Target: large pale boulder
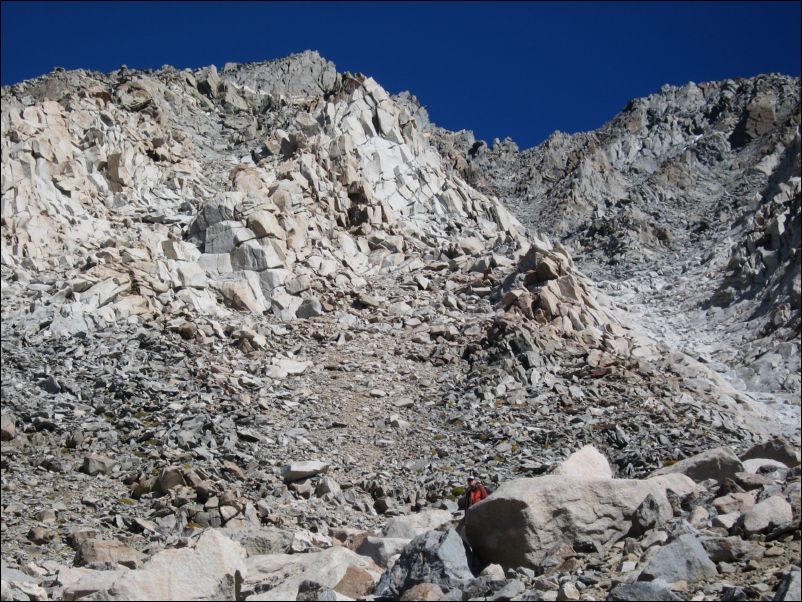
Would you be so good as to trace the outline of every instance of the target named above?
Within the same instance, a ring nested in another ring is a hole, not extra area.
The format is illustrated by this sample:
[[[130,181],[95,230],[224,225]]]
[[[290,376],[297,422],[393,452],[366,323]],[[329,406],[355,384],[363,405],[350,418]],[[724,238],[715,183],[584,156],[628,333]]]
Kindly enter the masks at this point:
[[[650,476],[657,476],[678,473],[686,475],[698,483],[708,479],[714,479],[722,484],[726,478],[733,479],[736,472],[743,472],[744,468],[740,460],[729,448],[720,447],[711,449],[654,471]]]
[[[577,478],[586,480],[603,479],[611,479],[613,475],[611,468],[606,458],[593,445],[587,445],[572,454],[556,469],[555,474],[567,477]]]
[[[592,540],[602,545],[610,545],[627,534],[632,525],[631,516],[649,494],[655,499],[661,520],[672,518],[672,510],[665,491],[669,489],[682,496],[692,493],[697,488],[688,477],[680,474],[673,474],[643,480],[604,479],[589,480],[558,475],[518,479],[506,482],[488,498],[471,509],[466,521],[467,537],[474,551],[487,563],[498,563],[505,567],[536,566],[553,545],[565,543],[571,545],[577,542]]]
[[[452,514],[445,510],[431,510],[392,519],[386,525],[382,531],[382,536],[389,538],[400,538],[411,539],[430,530],[435,529],[452,520]]]
[[[336,546],[319,552],[299,554],[276,554],[251,557],[247,561],[248,574],[243,585],[243,593],[247,600],[296,600],[299,586],[304,580],[312,580],[327,588],[334,589],[344,578],[350,566],[367,571],[377,581],[382,571],[371,559],[360,555],[344,547]]]
[[[237,599],[236,587],[245,571],[245,550],[240,544],[230,540],[213,530],[206,530],[200,537],[194,547],[164,550],[155,555],[138,570],[120,572],[114,579],[98,579],[96,573],[89,574],[71,586],[71,591],[88,594],[91,585],[99,588],[94,599],[115,600],[180,600]]]
[[[793,511],[791,506],[782,496],[776,495],[766,499],[746,510],[743,515],[743,528],[744,532],[750,535],[762,532],[774,526],[778,526],[793,521]]]

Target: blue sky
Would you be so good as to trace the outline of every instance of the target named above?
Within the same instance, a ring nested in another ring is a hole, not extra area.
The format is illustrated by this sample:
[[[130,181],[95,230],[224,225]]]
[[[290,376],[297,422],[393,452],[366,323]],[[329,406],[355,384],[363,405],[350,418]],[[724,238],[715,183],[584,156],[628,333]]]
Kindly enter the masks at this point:
[[[408,89],[426,105],[434,122],[450,129],[472,129],[481,139],[510,136],[523,148],[539,143],[555,130],[572,132],[596,129],[622,109],[630,99],[656,92],[663,83],[682,84],[776,72],[800,76],[800,2],[791,2],[379,2],[36,2],[2,1],[2,84],[9,84],[47,72],[56,66],[110,71],[125,63],[132,68],[157,68],[166,63],[181,68],[276,58],[307,49],[315,49],[343,70],[360,71],[372,76],[392,93]]]

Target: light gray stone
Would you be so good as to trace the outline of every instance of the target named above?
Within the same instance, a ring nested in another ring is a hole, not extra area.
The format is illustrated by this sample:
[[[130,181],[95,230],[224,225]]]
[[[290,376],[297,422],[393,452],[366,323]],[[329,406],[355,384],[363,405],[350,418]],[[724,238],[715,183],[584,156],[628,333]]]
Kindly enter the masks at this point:
[[[695,484],[683,475],[673,474],[644,480],[603,479],[590,481],[557,476],[517,479],[504,483],[487,499],[473,507],[467,516],[466,531],[471,546],[484,562],[500,564],[505,567],[536,567],[551,547],[563,543],[572,544],[590,539],[602,545],[610,545],[627,534],[631,527],[631,516],[647,495],[652,494],[657,502],[662,520],[666,520],[672,516],[671,506],[666,497],[666,490],[671,489],[681,496],[695,491]]]

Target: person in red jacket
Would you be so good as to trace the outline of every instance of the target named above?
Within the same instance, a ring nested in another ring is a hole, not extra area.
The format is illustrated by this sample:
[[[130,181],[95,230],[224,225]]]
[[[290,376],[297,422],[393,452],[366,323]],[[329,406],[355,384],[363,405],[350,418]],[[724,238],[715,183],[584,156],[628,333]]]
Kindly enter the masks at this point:
[[[486,488],[473,476],[469,476],[467,480],[468,487],[465,493],[465,506],[466,514],[469,508],[489,496],[489,494]]]

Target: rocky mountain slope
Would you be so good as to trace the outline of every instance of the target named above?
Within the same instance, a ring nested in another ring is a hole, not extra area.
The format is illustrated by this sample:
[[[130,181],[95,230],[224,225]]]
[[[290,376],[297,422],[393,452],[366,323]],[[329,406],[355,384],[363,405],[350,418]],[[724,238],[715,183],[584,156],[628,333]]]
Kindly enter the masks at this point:
[[[653,96],[632,100],[622,112],[597,131],[572,135],[556,132],[536,148],[520,151],[509,141],[489,147],[468,132],[452,133],[434,128],[441,150],[451,159],[453,168],[478,188],[497,195],[528,226],[552,233],[571,249],[580,268],[633,315],[649,333],[672,346],[700,357],[740,390],[780,406],[798,400],[800,393],[800,179],[800,80],[778,75],[768,75],[746,80],[667,86]]]
[[[412,94],[390,95],[370,77],[342,72],[312,51],[276,61],[193,70],[56,72],[2,89],[2,467],[3,599],[184,597],[274,599],[335,596],[423,597],[426,582],[448,597],[536,596],[526,599],[596,599],[642,574],[651,554],[701,530],[718,567],[685,578],[688,596],[771,590],[786,582],[785,565],[798,561],[799,479],[799,274],[799,80],[777,77],[666,90],[635,104],[597,133],[561,137],[522,153],[511,144],[488,146],[435,127]],[[476,554],[463,550],[448,528],[469,472],[492,484],[519,483],[517,495],[547,487],[553,471],[585,482],[567,456],[591,443],[590,470],[615,501],[593,489],[581,503],[616,525],[573,519],[575,502],[545,494],[568,521],[537,545],[528,539],[516,561],[498,555],[468,523]],[[695,458],[723,445],[742,455],[727,451],[699,473]],[[757,572],[725,585],[738,561]],[[691,476],[649,477],[674,465]],[[500,568],[475,579],[486,564]]]

